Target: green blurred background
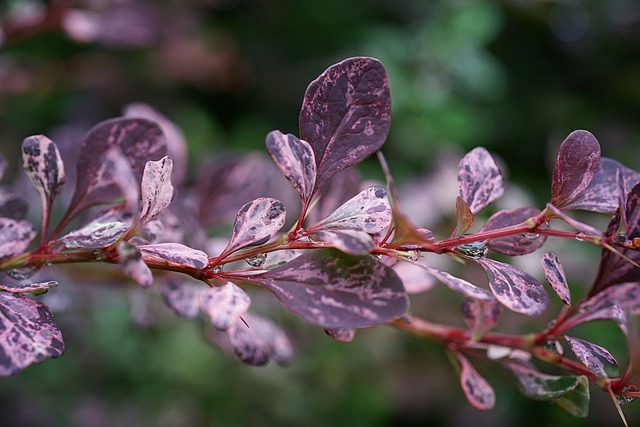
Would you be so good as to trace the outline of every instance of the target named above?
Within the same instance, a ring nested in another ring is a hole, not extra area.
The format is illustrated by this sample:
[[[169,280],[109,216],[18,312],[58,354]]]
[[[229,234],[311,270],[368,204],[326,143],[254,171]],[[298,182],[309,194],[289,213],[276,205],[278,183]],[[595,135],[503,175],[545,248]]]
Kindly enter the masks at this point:
[[[50,0],[5,0],[0,5],[0,147],[15,173],[20,142],[27,135],[77,129],[78,135],[100,120],[121,114],[122,106],[133,101],[148,102],[183,128],[189,144],[191,180],[202,160],[228,150],[264,150],[264,136],[274,128],[297,134],[297,118],[305,87],[328,66],[350,56],[374,56],[386,64],[392,96],[392,127],[384,152],[400,184],[437,168],[444,152],[461,153],[481,144],[499,157],[510,180],[528,189],[527,198],[543,204],[549,194],[550,172],[558,145],[574,129],[589,129],[601,142],[603,154],[638,169],[640,155],[640,3],[634,0],[504,1],[442,0],[334,0],[312,1],[280,0]],[[518,394],[509,373],[489,365],[477,364],[497,390],[497,408],[482,414],[467,404],[443,352],[434,344],[417,341],[389,328],[361,331],[352,344],[335,343],[320,330],[302,324],[268,301],[262,307],[290,332],[298,355],[291,367],[249,368],[206,344],[198,324],[175,317],[154,298],[130,316],[135,291],[94,284],[91,276],[108,270],[95,269],[82,284],[70,285],[75,298],[48,301],[65,335],[67,354],[0,382],[0,418],[2,426],[257,426],[284,425],[327,426],[476,426],[517,425],[546,426],[603,426],[618,423],[616,412],[604,394],[593,389],[592,415],[576,421],[548,403],[530,402]],[[616,354],[624,355],[623,339],[610,324],[601,324],[587,330]],[[458,300],[432,302],[429,294],[414,301],[442,317],[456,317]],[[374,161],[363,164],[365,176],[380,177]],[[640,419],[638,403],[626,407],[630,421]],[[591,270],[598,253],[586,250],[585,256]]]

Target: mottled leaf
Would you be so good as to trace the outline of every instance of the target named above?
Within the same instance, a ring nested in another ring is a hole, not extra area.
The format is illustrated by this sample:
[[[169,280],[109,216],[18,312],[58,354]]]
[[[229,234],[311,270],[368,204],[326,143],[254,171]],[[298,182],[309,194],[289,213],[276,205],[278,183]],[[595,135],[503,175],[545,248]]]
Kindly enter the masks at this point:
[[[157,124],[144,119],[117,118],[104,121],[93,127],[86,135],[80,147],[77,165],[76,187],[68,210],[65,216],[67,222],[86,208],[96,204],[113,202],[122,196],[121,189],[117,184],[112,174],[109,179],[105,172],[104,157],[111,148],[118,146],[130,164],[136,184],[140,182],[145,164],[149,160],[157,160],[166,154],[166,145],[162,132]]]
[[[325,333],[335,340],[342,342],[351,342],[355,338],[356,330],[348,328],[338,328],[336,329],[325,329]]]
[[[138,215],[138,209],[140,193],[139,188],[139,183],[134,175],[132,167],[122,151],[119,147],[111,147],[105,154],[101,165],[100,170],[97,174],[104,182],[112,182],[119,187],[120,191],[125,203],[125,208],[130,211]]]
[[[408,301],[401,281],[392,269],[387,267],[370,256],[354,256],[330,249],[324,249],[307,253],[282,266],[259,275],[244,277],[247,281],[263,285],[277,296],[287,308],[309,323],[328,329],[365,327],[385,323],[404,314],[407,309]]]
[[[464,393],[468,401],[477,409],[485,411],[492,409],[495,405],[495,393],[489,383],[481,376],[464,356],[458,352],[454,352],[461,365],[460,382]]]
[[[267,135],[266,142],[267,149],[274,161],[299,194],[304,206],[307,206],[313,194],[316,177],[316,164],[313,150],[307,142],[299,139],[291,134],[284,135],[279,131],[272,131]]]
[[[468,205],[469,209],[474,215],[502,195],[504,191],[504,181],[496,162],[486,149],[482,147],[477,147],[465,155],[459,163],[457,177],[460,197]]]
[[[352,255],[365,255],[370,253],[374,247],[374,243],[372,237],[364,231],[345,229],[333,229],[331,230],[321,231],[317,233],[317,239],[327,245],[335,248]]]
[[[573,209],[578,209],[606,213],[611,213],[615,212],[619,205],[618,201],[620,196],[618,192],[617,176],[619,171],[624,179],[625,194],[629,192],[634,185],[640,181],[640,172],[628,168],[613,159],[602,157],[600,163],[598,171],[591,181],[587,188],[572,201],[562,208],[566,210]]]
[[[153,276],[151,271],[142,258],[142,254],[135,246],[123,241],[118,244],[117,248],[118,258],[118,262],[123,272],[144,288],[150,287],[153,282]]]
[[[602,319],[611,319],[617,322],[626,334],[626,311],[633,315],[640,315],[640,283],[634,282],[632,283],[624,283],[609,287],[598,293],[592,296],[580,304],[578,312],[571,318],[572,324],[577,324]]]
[[[314,151],[317,168],[316,188],[320,186],[336,173],[347,167],[358,163],[381,148],[386,139],[390,124],[390,94],[385,70],[381,62],[371,58],[350,58],[328,68],[325,72],[310,84],[305,93],[299,119],[301,138],[309,143]]]
[[[481,265],[487,274],[491,290],[497,299],[505,306],[511,310],[525,315],[534,316],[541,314],[547,307],[549,300],[548,294],[542,285],[534,277],[512,265],[489,259],[483,258],[475,259],[475,261]]]
[[[246,313],[251,304],[251,298],[239,287],[232,282],[228,282],[220,287],[208,288],[200,294],[200,306],[203,312],[209,316],[214,327],[219,330],[223,331],[229,329],[235,322],[239,318]]]
[[[127,232],[129,228],[129,224],[119,221],[111,222],[92,222],[80,229],[72,231],[58,240],[60,243],[64,244],[66,248],[71,249],[83,248],[88,249],[104,248],[113,244]]]
[[[174,196],[174,188],[171,182],[171,176],[173,168],[173,160],[166,156],[157,161],[148,161],[144,169],[141,186],[141,191],[142,201],[140,219],[141,223],[146,223],[156,218],[171,202]]]
[[[616,360],[609,351],[602,347],[592,343],[574,337],[566,336],[565,337],[573,352],[580,361],[592,372],[602,378],[616,378],[619,374],[619,367]]]
[[[32,225],[28,222],[23,220],[16,220],[8,218],[0,218],[0,259],[7,258],[21,253],[25,250],[36,235],[36,232]]]
[[[544,254],[541,259],[541,262],[545,277],[550,285],[559,297],[563,303],[570,306],[571,302],[570,292],[564,270],[556,254],[550,252]]]
[[[41,362],[50,357],[54,358],[64,354],[64,345],[62,335],[54,322],[52,313],[46,305],[19,294],[0,292],[0,376],[5,377],[15,374],[32,364]]]
[[[270,198],[259,198],[244,205],[238,213],[233,228],[233,233],[230,242],[223,252],[219,256],[220,260],[231,253],[235,251],[251,245],[256,245],[265,243],[277,233],[281,229],[285,222],[286,214],[284,204],[278,200]]]
[[[160,292],[166,305],[175,313],[180,316],[192,319],[196,318],[200,311],[200,296],[207,288],[200,283],[196,284],[185,280],[179,280],[172,278],[164,278],[160,283]]]
[[[208,257],[206,253],[200,250],[194,249],[179,243],[156,243],[158,244],[140,245],[138,248],[142,255],[147,259],[155,263],[167,266],[198,269],[202,269],[208,265]]]
[[[57,286],[59,282],[53,281],[48,281],[46,282],[24,284],[20,283],[16,284],[0,284],[0,289],[12,293],[30,293],[36,295],[45,294],[49,289]]]
[[[448,273],[431,268],[427,266],[422,267],[452,290],[466,297],[486,301],[490,301],[495,300],[494,296],[490,292],[485,289],[480,288],[463,279],[458,278]]]
[[[472,338],[476,340],[480,338],[487,332],[493,328],[499,321],[502,315],[502,305],[496,300],[483,300],[470,298],[463,301],[461,308],[463,319],[472,333]]]
[[[521,360],[508,359],[501,362],[506,366],[514,373],[518,381],[520,390],[522,394],[531,399],[538,400],[555,400],[577,388],[580,380],[578,376],[558,376],[546,374],[541,372],[531,363]]]
[[[600,162],[600,146],[596,138],[589,132],[582,130],[578,130],[571,133],[560,146],[552,178],[552,193],[551,204],[560,209],[565,207],[586,189],[598,171]]]
[[[530,232],[491,239],[488,242],[488,248],[496,252],[511,256],[518,256],[530,253],[538,249],[543,246],[546,240],[546,236],[536,234],[535,230]],[[530,207],[522,207],[512,210],[502,210],[497,212],[490,217],[480,230],[482,232],[499,229],[519,224],[539,214],[540,210]]]

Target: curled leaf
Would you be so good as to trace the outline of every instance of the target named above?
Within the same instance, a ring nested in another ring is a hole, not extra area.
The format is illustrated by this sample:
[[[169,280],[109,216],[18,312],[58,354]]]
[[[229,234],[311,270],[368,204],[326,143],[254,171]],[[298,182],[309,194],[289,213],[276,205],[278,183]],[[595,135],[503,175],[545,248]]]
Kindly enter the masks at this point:
[[[272,131],[267,135],[266,142],[267,149],[276,164],[298,193],[305,206],[309,203],[313,194],[316,177],[316,164],[314,154],[310,145],[305,141],[299,139],[293,135],[289,134],[285,135],[278,131]]]
[[[459,163],[457,176],[460,196],[469,208],[470,212],[475,215],[481,210],[502,195],[504,191],[504,181],[496,162],[486,149],[482,147],[477,147],[465,155]]]
[[[49,281],[45,282],[25,284],[0,284],[0,289],[11,293],[23,294],[21,293],[30,293],[36,295],[44,294],[50,289],[57,286],[59,282],[53,281]]]

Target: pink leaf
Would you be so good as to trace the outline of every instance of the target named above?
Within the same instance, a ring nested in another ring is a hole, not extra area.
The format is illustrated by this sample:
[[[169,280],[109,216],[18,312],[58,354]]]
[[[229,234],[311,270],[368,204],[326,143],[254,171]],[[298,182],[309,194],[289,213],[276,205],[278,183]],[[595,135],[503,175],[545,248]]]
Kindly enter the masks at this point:
[[[561,144],[552,176],[552,193],[551,204],[560,209],[563,208],[575,199],[587,188],[599,169],[600,157],[600,146],[596,138],[589,132],[582,130],[578,130],[571,133]]]
[[[137,215],[139,202],[139,183],[134,175],[132,168],[127,158],[119,147],[111,147],[105,154],[100,169],[96,174],[102,183],[114,183],[120,190],[125,202],[125,207],[128,211],[133,212]],[[101,184],[93,189],[99,192]]]
[[[57,286],[59,282],[53,281],[46,282],[25,284],[0,284],[0,289],[12,293],[30,293],[36,295],[45,294],[49,289]]]
[[[576,356],[584,365],[588,367],[590,371],[602,378],[615,378],[619,372],[618,364],[614,357],[604,348],[595,344],[576,338],[565,336],[565,338],[570,345],[573,352]]]
[[[7,218],[0,218],[0,259],[7,258],[21,253],[25,250],[36,235],[36,232],[30,223],[26,221]]]
[[[259,198],[244,205],[238,213],[234,224],[232,237],[227,247],[219,256],[220,260],[233,252],[248,246],[266,243],[272,237],[281,229],[285,222],[286,214],[284,204],[278,200],[270,198]]]
[[[405,262],[400,262],[393,266],[393,268],[396,273],[400,278],[408,294],[415,294],[424,292],[433,288],[435,281],[434,277],[421,265],[414,265],[413,263]]]
[[[223,331],[229,329],[240,317],[246,313],[250,306],[251,302],[250,297],[239,287],[231,282],[229,282],[219,287],[209,288],[203,291],[200,295],[200,306],[203,312],[209,316],[214,327],[219,330]]]
[[[526,233],[491,239],[488,242],[489,249],[502,254],[513,256],[518,256],[530,253],[538,249],[543,246],[546,240],[546,236],[539,236],[534,230],[530,233]],[[492,215],[482,227],[479,232],[494,230],[519,224],[539,214],[540,210],[530,207],[523,207],[512,210],[505,210],[499,211]]]
[[[277,296],[286,307],[306,321],[326,329],[366,327],[385,323],[404,314],[407,309],[407,298],[402,283],[393,270],[369,256],[353,256],[334,250],[326,249],[307,253],[281,266],[260,275],[244,276],[243,280],[263,285]]]
[[[119,221],[111,222],[92,222],[80,229],[72,231],[58,240],[68,249],[76,249],[80,248],[91,249],[104,248],[113,244],[125,234],[129,228],[129,224]]]
[[[117,248],[118,258],[118,262],[123,272],[144,288],[150,287],[153,282],[153,276],[151,271],[142,258],[140,251],[135,246],[123,241],[118,244]]]
[[[179,280],[172,278],[164,278],[160,283],[160,291],[166,305],[176,314],[180,316],[192,319],[196,318],[200,311],[200,296],[207,288],[200,283],[196,284],[185,280]]]
[[[454,352],[461,365],[460,383],[467,400],[477,409],[485,411],[492,409],[495,405],[495,394],[493,389],[487,381],[481,376],[464,356],[458,352]]]
[[[365,255],[370,253],[374,247],[374,243],[372,237],[364,231],[345,229],[332,229],[328,230],[317,232],[317,239],[324,243],[325,245],[333,247],[348,254],[355,255]]]
[[[198,269],[202,269],[208,265],[208,257],[205,252],[191,248],[182,244],[176,243],[156,243],[158,244],[140,245],[138,248],[142,255],[147,259],[154,262],[168,266],[177,267]]]
[[[488,291],[472,284],[465,280],[456,277],[446,272],[441,271],[425,266],[423,268],[452,290],[466,297],[486,301],[490,301],[495,300],[494,296]]]
[[[278,131],[272,131],[267,135],[266,142],[266,147],[274,161],[299,194],[305,206],[308,204],[312,197],[316,178],[316,164],[314,154],[310,145],[305,141],[299,139],[293,135],[289,134],[285,135]]]
[[[19,294],[0,292],[0,376],[4,377],[12,375],[34,363],[39,363],[50,357],[54,358],[64,354],[64,345],[62,335],[54,322],[52,313],[46,305]]]
[[[460,196],[474,215],[502,195],[504,191],[504,181],[497,165],[492,157],[487,150],[482,147],[477,147],[465,155],[458,164],[458,184]]]
[[[174,196],[174,188],[171,182],[171,176],[173,168],[173,163],[170,157],[166,156],[157,161],[148,161],[144,169],[141,186],[142,205],[141,208],[141,223],[146,223],[156,218],[171,202]]]
[[[557,256],[554,253],[551,252],[545,253],[541,259],[541,262],[545,276],[548,282],[557,294],[563,303],[570,306],[571,304],[570,292],[563,268]]]
[[[611,319],[617,322],[626,334],[626,311],[633,315],[640,315],[640,283],[634,282],[632,283],[624,283],[611,286],[596,294],[580,304],[577,314],[572,317],[571,324],[577,324],[600,319]]]
[[[356,330],[348,328],[338,328],[336,329],[325,329],[325,333],[335,340],[342,342],[352,342],[355,337]]]
[[[497,300],[466,299],[463,303],[461,307],[463,319],[471,331],[474,339],[479,339],[487,332],[493,328],[499,321],[502,315],[502,307]]]
[[[330,67],[307,87],[299,118],[301,138],[309,143],[314,151],[317,168],[316,188],[318,188],[334,174],[347,167],[358,163],[381,148],[386,139],[390,124],[390,94],[385,69],[379,61],[371,58],[350,58]]]
[[[543,286],[533,277],[527,273],[511,265],[488,259],[479,258],[474,260],[481,265],[487,274],[491,290],[497,299],[505,306],[511,310],[525,315],[534,316],[541,314],[546,308],[549,301],[549,297]]]

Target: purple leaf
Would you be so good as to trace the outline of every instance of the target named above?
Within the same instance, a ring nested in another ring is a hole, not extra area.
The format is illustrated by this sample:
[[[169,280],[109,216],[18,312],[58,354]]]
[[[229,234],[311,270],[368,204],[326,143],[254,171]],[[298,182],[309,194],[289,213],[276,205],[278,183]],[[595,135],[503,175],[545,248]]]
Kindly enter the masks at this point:
[[[200,311],[200,296],[207,288],[199,284],[191,283],[187,281],[179,281],[172,278],[166,278],[160,282],[160,291],[166,305],[176,314],[180,316],[192,319],[196,318]]]
[[[580,304],[577,314],[572,317],[571,322],[573,324],[583,323],[594,320],[605,319],[611,319],[617,322],[626,334],[626,311],[633,315],[640,315],[640,283],[624,283],[609,287],[594,295]]]
[[[541,262],[545,277],[550,285],[552,287],[563,303],[570,306],[571,304],[570,292],[563,268],[557,256],[554,253],[550,252],[544,254],[541,259]]]
[[[214,327],[221,331],[227,330],[243,315],[247,312],[251,304],[250,297],[239,287],[230,281],[219,287],[205,289],[200,295],[200,306],[203,312],[209,316]]]
[[[43,217],[48,221],[51,205],[54,199],[60,191],[65,181],[65,176],[64,165],[57,147],[53,141],[43,135],[37,135],[26,138],[22,144],[22,151],[23,167],[41,197],[43,210]]]
[[[119,188],[125,203],[125,208],[129,211],[134,212],[137,216],[138,212],[139,198],[140,194],[139,189],[139,181],[137,181],[129,162],[122,151],[119,147],[112,147],[105,153],[100,170],[95,174],[104,182],[112,182]]]
[[[251,245],[257,245],[265,243],[270,239],[281,229],[285,222],[286,214],[284,204],[278,200],[270,198],[259,198],[244,205],[238,213],[233,228],[233,233],[230,241],[228,245],[218,258],[222,259],[231,253],[238,250]]]
[[[0,187],[0,217],[10,218],[19,220],[24,218],[28,209],[27,203],[21,196],[21,195],[14,191],[6,188]]]
[[[485,411],[492,409],[495,405],[495,394],[493,389],[487,381],[481,376],[464,356],[458,352],[453,352],[461,364],[460,383],[467,400],[477,409]]]
[[[393,266],[393,268],[396,273],[400,278],[404,286],[407,293],[414,294],[425,292],[433,288],[435,281],[434,277],[420,265],[414,265],[413,263],[405,262],[400,262]]]
[[[72,231],[58,240],[68,249],[76,249],[80,248],[91,249],[104,248],[116,243],[129,229],[129,224],[119,221],[112,222],[92,222],[80,229]]]
[[[36,295],[40,295],[46,293],[49,289],[57,286],[59,282],[53,281],[46,282],[26,284],[0,284],[0,289],[12,293],[30,293]]]
[[[311,146],[307,143],[290,134],[285,135],[278,131],[272,131],[267,135],[266,142],[267,149],[274,161],[299,194],[304,206],[307,206],[313,194],[316,177],[316,164],[314,154]]]
[[[575,376],[557,376],[545,374],[541,372],[531,363],[524,361],[511,359],[503,362],[515,375],[519,383],[519,387],[522,394],[532,399],[539,400],[553,400],[565,395],[578,387],[579,381],[579,377]]]
[[[640,181],[640,173],[626,167],[613,159],[602,157],[597,174],[595,175],[586,189],[572,201],[565,206],[564,209],[578,209],[606,213],[611,213],[615,212],[619,205],[619,198],[617,178],[618,173],[622,174],[625,187],[625,194],[629,192],[634,185]]]
[[[48,357],[56,358],[64,353],[64,345],[62,335],[54,322],[52,313],[46,305],[19,294],[0,292],[0,376],[6,377],[14,374],[34,363],[39,363]]]
[[[496,300],[483,300],[470,298],[463,301],[461,308],[464,321],[472,332],[473,339],[477,340],[494,327],[499,321],[502,315],[502,305]]]
[[[8,218],[0,218],[0,259],[4,259],[23,252],[36,235],[36,231],[29,222],[21,220],[16,220]]]
[[[486,149],[482,147],[477,147],[465,155],[459,163],[457,177],[460,196],[474,215],[502,195],[504,191],[504,181],[499,169],[495,161]]]
[[[68,210],[65,216],[67,222],[86,208],[95,204],[112,202],[121,197],[121,189],[112,176],[108,180],[104,173],[104,157],[111,148],[118,146],[130,164],[135,180],[137,189],[141,180],[143,169],[147,161],[162,158],[166,153],[166,144],[161,130],[156,124],[144,119],[118,118],[104,121],[93,127],[86,135],[80,147],[78,158],[76,187]]]
[[[358,163],[381,148],[386,139],[390,124],[390,96],[385,69],[379,61],[371,58],[350,58],[332,66],[310,84],[305,93],[299,119],[301,138],[309,143],[314,151],[317,168],[316,189],[336,173],[341,170]]]
[[[176,243],[159,243],[155,244],[137,246],[143,257],[158,264],[173,267],[200,269],[205,268],[208,264],[208,257],[205,252],[191,248],[182,244]]]
[[[491,239],[488,242],[488,247],[492,250],[499,253],[511,256],[518,256],[530,253],[538,249],[543,246],[546,240],[546,236],[539,236],[533,230],[531,233],[527,233]],[[480,232],[494,230],[519,224],[539,214],[540,210],[530,207],[522,207],[512,210],[505,210],[499,211],[492,215],[482,227]]]
[[[263,285],[277,296],[287,308],[308,322],[326,329],[366,327],[385,323],[404,314],[407,309],[408,300],[402,283],[393,270],[378,262],[372,256],[354,256],[330,249],[324,249],[307,253],[282,266],[262,274],[243,277],[243,280]]]
[[[560,209],[564,208],[587,188],[599,169],[600,159],[600,146],[596,138],[589,132],[582,130],[578,130],[571,133],[560,146],[552,178],[552,193],[551,204]]]
[[[335,340],[342,342],[352,342],[355,337],[356,330],[348,328],[338,328],[336,329],[325,329],[325,333]]]
[[[494,296],[488,291],[478,287],[465,280],[456,277],[446,272],[441,271],[425,266],[423,268],[452,290],[466,297],[486,301],[490,301],[495,300]]]
[[[497,299],[510,310],[523,314],[531,316],[535,316],[541,314],[546,308],[549,301],[549,297],[543,286],[533,277],[527,273],[511,265],[490,259],[483,258],[479,258],[474,260],[481,265],[487,274],[491,290]]]
[[[619,367],[617,362],[613,356],[604,348],[595,344],[576,338],[565,336],[565,338],[569,344],[573,352],[580,361],[592,372],[602,378],[614,378],[618,376],[619,372]]]
[[[140,218],[141,223],[146,223],[156,218],[171,202],[174,196],[174,188],[171,182],[171,176],[173,168],[173,160],[169,157],[165,156],[160,161],[148,161],[144,169],[141,186],[141,190],[142,202]]]
[[[355,165],[341,171],[328,180],[320,189],[317,193],[315,204],[312,210],[308,211],[306,219],[309,224],[314,224],[334,212],[337,207],[343,204],[360,192],[361,177]]]
[[[150,287],[153,282],[153,276],[151,271],[142,258],[141,252],[134,246],[124,241],[118,244],[117,248],[118,258],[118,262],[123,272],[144,288]]]
[[[374,243],[372,237],[364,231],[345,229],[329,229],[331,230],[321,231],[317,233],[317,239],[327,245],[340,250],[345,253],[353,255],[365,255],[370,253],[374,247]]]

